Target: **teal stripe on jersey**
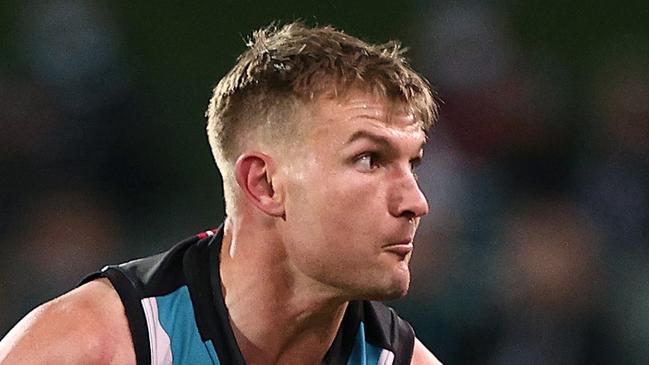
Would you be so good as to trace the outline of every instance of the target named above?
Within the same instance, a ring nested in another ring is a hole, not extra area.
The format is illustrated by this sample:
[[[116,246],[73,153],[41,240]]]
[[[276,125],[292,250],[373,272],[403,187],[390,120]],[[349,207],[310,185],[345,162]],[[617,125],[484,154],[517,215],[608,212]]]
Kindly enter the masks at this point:
[[[170,337],[173,365],[188,364],[209,364],[220,365],[217,354],[211,341],[203,342],[200,336],[195,320],[194,312],[188,288],[186,285],[171,293],[164,296],[157,297],[158,312],[161,325]]]
[[[204,343],[209,355],[213,365],[220,365],[220,362],[214,346],[211,340],[208,341]]]
[[[365,331],[363,322],[360,323],[353,350],[347,362],[347,365],[378,365],[379,357],[383,349],[377,347],[367,342],[365,338]]]

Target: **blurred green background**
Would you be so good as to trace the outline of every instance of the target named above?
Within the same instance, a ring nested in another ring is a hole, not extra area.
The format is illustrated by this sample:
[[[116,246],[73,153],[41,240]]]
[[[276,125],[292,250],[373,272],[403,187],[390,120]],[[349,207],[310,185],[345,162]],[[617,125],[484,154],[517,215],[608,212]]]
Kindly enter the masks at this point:
[[[412,290],[408,297],[391,303],[411,322],[422,341],[447,364],[649,364],[649,125],[649,3],[638,1],[593,3],[585,1],[413,1],[163,2],[55,1],[5,1],[0,4],[0,336],[33,307],[75,286],[85,274],[110,264],[160,251],[188,235],[218,225],[223,216],[220,180],[209,153],[203,114],[213,86],[231,66],[252,31],[273,21],[303,20],[311,24],[330,24],[371,42],[399,39],[410,48],[411,63],[431,81],[443,101],[440,121],[431,133],[419,179],[431,207],[416,240]]]

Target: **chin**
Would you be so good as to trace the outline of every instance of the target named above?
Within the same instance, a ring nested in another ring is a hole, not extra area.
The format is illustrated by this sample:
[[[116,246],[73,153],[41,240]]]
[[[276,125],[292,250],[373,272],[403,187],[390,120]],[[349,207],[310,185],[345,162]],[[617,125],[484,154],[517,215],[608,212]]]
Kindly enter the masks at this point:
[[[408,293],[409,289],[409,280],[404,284],[400,285],[396,287],[385,296],[389,297],[386,299],[396,299],[400,298],[404,296]]]
[[[381,288],[376,288],[367,295],[362,299],[374,300],[379,301],[392,300],[400,298],[404,296],[408,293],[410,281],[409,276],[405,278],[402,277],[393,279],[393,281],[386,286]]]
[[[377,301],[385,301],[398,299],[403,297],[407,294],[408,290],[407,288],[402,290],[397,290],[387,291],[379,293],[374,293],[363,298],[362,299]]]

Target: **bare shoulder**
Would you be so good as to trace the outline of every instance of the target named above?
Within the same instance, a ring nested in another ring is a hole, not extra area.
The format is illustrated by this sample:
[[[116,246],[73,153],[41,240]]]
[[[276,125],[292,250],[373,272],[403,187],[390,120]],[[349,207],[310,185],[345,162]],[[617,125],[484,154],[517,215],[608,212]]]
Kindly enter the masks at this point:
[[[54,363],[77,364],[135,364],[135,357],[130,332],[123,305],[117,293],[107,279],[99,279],[88,283],[34,309],[19,322],[0,342],[0,365],[21,364],[50,364]]]
[[[442,363],[415,337],[415,343],[413,352],[413,356],[411,361],[411,365],[442,365]]]

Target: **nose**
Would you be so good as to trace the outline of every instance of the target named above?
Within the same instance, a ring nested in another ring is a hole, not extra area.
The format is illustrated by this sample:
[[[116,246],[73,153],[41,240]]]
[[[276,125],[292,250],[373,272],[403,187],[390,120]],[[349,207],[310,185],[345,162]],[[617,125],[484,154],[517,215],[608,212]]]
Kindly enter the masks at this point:
[[[426,199],[418,184],[417,180],[410,170],[399,176],[390,193],[390,197],[389,208],[390,214],[396,217],[404,217],[409,219],[409,220],[423,216],[428,213],[429,207]]]

